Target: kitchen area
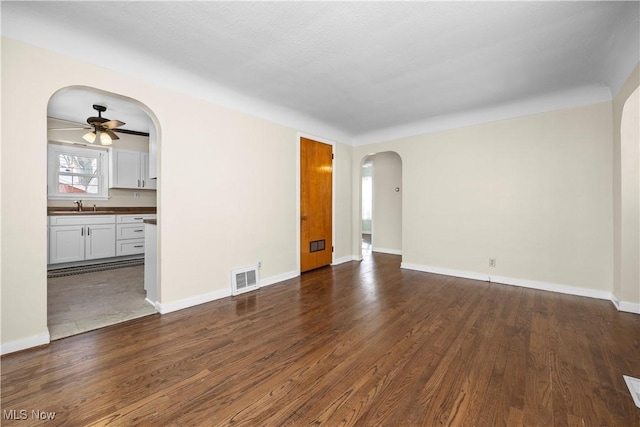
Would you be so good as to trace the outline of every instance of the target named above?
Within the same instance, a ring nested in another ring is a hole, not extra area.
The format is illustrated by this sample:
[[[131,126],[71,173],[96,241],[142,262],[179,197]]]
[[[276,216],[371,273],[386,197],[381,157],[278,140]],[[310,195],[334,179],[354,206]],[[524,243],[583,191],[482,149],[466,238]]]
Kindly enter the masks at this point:
[[[48,306],[48,324],[51,340],[58,339],[156,313],[156,273],[157,167],[157,140],[154,124],[145,112],[132,100],[84,88],[69,88],[55,94],[50,101],[47,114],[47,140],[48,171],[47,185],[48,257],[47,264]]]

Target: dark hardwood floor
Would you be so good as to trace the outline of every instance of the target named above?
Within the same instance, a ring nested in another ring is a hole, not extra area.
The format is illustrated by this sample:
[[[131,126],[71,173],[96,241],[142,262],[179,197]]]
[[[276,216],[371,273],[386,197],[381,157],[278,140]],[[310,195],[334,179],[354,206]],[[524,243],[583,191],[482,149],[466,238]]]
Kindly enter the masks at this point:
[[[399,269],[400,257],[375,253],[363,262],[324,268],[240,297],[228,298],[171,314],[151,316],[54,342],[48,346],[2,357],[2,425],[33,425],[32,411],[55,412],[55,421],[41,425],[194,426],[242,425],[253,426],[357,425],[361,426],[466,425],[521,425],[640,426],[640,410],[635,407],[621,375],[640,377],[640,316],[617,312],[611,302],[410,271]],[[11,409],[16,418],[26,410],[26,421],[10,421]]]

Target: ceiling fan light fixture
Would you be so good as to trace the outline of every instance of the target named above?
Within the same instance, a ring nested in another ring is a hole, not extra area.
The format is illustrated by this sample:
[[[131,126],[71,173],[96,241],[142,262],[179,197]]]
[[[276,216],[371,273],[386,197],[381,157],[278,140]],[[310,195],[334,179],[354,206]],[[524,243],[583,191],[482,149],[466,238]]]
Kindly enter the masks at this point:
[[[100,140],[102,145],[112,145],[112,139],[108,134],[104,132],[100,132]]]
[[[87,133],[83,136],[83,139],[89,143],[94,143],[94,142],[96,138],[96,133],[92,131]]]

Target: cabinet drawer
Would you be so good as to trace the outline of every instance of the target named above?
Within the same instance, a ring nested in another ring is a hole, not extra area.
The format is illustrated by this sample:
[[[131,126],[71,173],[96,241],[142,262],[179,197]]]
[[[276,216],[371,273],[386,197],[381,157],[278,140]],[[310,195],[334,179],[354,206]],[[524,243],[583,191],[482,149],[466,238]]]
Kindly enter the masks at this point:
[[[85,225],[104,224],[115,224],[116,220],[116,215],[62,215],[60,216],[49,216],[48,218],[50,227],[51,226]]]
[[[144,239],[144,224],[140,223],[136,224],[117,224],[117,240],[124,239],[135,239],[140,238]]]
[[[139,214],[135,215],[117,215],[117,224],[136,223],[141,223],[146,219],[156,219],[156,214]]]
[[[116,242],[116,256],[140,254],[144,254],[144,239],[130,239],[128,240],[120,240]]]

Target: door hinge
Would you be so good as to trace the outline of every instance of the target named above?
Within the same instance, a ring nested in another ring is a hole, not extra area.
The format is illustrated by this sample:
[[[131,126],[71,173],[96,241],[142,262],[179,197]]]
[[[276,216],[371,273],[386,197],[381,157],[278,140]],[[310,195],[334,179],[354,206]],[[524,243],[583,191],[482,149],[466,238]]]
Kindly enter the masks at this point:
[[[334,246],[332,246],[332,254],[334,251]]]
[[[334,154],[332,152],[332,161],[334,158]]]

